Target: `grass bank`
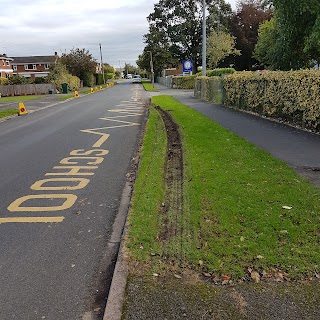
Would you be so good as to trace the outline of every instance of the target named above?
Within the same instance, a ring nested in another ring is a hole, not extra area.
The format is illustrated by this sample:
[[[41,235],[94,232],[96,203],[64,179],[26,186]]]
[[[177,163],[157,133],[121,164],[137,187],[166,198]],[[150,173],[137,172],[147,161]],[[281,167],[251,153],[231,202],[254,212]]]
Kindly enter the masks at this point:
[[[142,80],[142,84],[144,88],[146,91],[150,91],[157,92],[158,90],[158,89],[154,87],[150,81]]]
[[[15,102],[24,101],[32,100],[37,99],[42,97],[44,96],[38,95],[34,95],[30,96],[23,96],[5,97],[1,97],[0,100],[0,104],[3,103]]]
[[[320,190],[299,176],[283,162],[278,160],[197,112],[185,106],[168,96],[157,96],[152,98],[152,103],[169,112],[178,125],[182,140],[184,165],[183,188],[183,205],[179,219],[179,232],[168,239],[162,240],[160,236],[162,227],[170,217],[164,215],[162,207],[166,202],[166,178],[164,174],[166,147],[166,133],[161,117],[155,109],[151,108],[144,141],[140,166],[129,219],[130,226],[127,244],[132,260],[144,267],[146,272],[160,272],[182,268],[195,270],[217,279],[238,280],[244,277],[276,278],[280,281],[287,279],[306,279],[319,274],[320,264]]]
[[[10,109],[6,110],[0,111],[0,118],[2,118],[13,115],[17,115],[18,109]]]

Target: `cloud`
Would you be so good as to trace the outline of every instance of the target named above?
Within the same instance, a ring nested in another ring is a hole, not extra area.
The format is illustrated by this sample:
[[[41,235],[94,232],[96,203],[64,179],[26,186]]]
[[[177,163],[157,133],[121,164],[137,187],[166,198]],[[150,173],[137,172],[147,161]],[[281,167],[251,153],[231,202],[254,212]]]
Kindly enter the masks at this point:
[[[73,48],[86,48],[100,62],[99,42],[101,43],[104,62],[117,66],[127,63],[134,64],[144,49],[143,37],[148,31],[148,25],[146,17],[153,11],[154,5],[159,0],[92,0],[88,1],[74,0],[1,0],[0,23],[0,31],[2,38],[0,45],[0,53],[6,53],[10,56],[51,55],[55,52],[61,53],[68,52]]]

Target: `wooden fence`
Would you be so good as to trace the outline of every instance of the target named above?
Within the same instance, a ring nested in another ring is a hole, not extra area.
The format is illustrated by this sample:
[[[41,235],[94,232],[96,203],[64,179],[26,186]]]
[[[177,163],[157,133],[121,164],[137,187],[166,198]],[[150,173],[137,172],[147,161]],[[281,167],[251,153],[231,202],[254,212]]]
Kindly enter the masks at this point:
[[[0,85],[0,93],[2,97],[7,96],[13,96],[32,95],[38,95],[42,94],[55,93],[56,91],[56,86],[53,84],[26,84],[24,85]]]

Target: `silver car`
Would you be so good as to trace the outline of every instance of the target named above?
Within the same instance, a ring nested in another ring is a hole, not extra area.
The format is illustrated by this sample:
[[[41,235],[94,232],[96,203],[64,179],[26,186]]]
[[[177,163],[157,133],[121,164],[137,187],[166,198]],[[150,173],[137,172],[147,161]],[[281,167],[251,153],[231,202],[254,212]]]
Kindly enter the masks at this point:
[[[141,83],[142,81],[140,75],[134,75],[133,79],[132,80],[133,83]]]

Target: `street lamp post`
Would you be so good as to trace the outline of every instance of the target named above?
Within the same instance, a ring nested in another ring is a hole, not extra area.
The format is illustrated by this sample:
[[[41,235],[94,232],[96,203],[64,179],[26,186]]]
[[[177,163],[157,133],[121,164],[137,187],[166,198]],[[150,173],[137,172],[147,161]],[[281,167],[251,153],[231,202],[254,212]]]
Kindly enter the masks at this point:
[[[203,17],[202,32],[203,30],[202,39],[202,76],[206,76],[206,2],[207,1],[203,0]]]

